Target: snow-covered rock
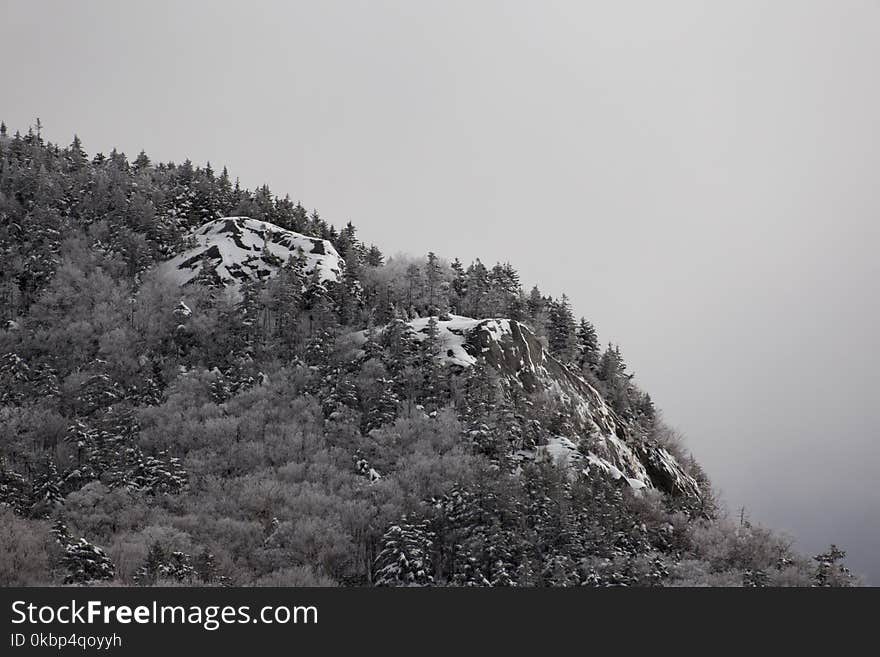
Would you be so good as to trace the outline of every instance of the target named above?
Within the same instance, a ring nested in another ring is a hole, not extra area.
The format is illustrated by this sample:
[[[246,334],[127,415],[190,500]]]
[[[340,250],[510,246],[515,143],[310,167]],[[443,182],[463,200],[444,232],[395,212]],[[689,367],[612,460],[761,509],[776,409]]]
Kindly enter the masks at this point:
[[[161,266],[182,286],[201,275],[203,266],[210,269],[206,273],[215,283],[226,286],[236,286],[244,280],[261,280],[272,276],[292,257],[302,257],[306,275],[316,271],[320,282],[339,280],[344,262],[329,241],[299,234],[270,223],[245,217],[226,217],[209,222],[191,232],[187,240],[191,246]]]
[[[555,459],[563,458],[575,469],[597,468],[613,479],[625,482],[633,489],[658,488],[671,493],[700,497],[700,487],[668,451],[634,435],[631,429],[606,403],[600,393],[577,373],[565,366],[548,353],[539,339],[524,324],[508,319],[476,319],[453,315],[446,319],[435,318],[441,347],[438,359],[450,366],[468,368],[481,361],[493,368],[512,384],[521,386],[526,393],[545,391],[563,402],[572,411],[573,435],[555,437],[533,453],[520,453],[526,458],[547,454]],[[426,339],[429,318],[419,318],[408,322],[412,336],[419,341]],[[589,449],[585,455],[576,447],[581,438],[591,436]],[[364,342],[365,333],[355,334],[355,342]]]

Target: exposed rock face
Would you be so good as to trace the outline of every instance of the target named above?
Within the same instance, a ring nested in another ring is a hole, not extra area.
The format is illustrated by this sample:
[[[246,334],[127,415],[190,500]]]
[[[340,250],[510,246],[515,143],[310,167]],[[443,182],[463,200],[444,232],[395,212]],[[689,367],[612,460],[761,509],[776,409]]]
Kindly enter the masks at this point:
[[[292,257],[301,259],[306,274],[316,273],[321,282],[339,280],[344,262],[330,242],[286,230],[273,224],[245,217],[228,217],[211,221],[190,233],[188,240],[192,246],[165,263],[163,267],[179,284],[184,285],[203,275],[216,284],[233,287],[246,280],[261,280],[272,276]]]
[[[632,430],[610,408],[597,390],[581,377],[547,353],[541,341],[522,323],[505,319],[490,319],[478,320],[453,315],[449,320],[438,321],[439,338],[442,346],[440,358],[453,366],[470,367],[480,360],[493,368],[510,382],[521,386],[528,393],[546,391],[555,396],[570,409],[573,420],[573,435],[555,437],[542,449],[554,457],[565,457],[573,467],[600,469],[613,478],[624,480],[634,489],[657,488],[672,494],[700,497],[700,487],[668,451],[632,434]],[[428,318],[420,318],[409,323],[416,339],[424,339]],[[580,438],[593,437],[589,451],[584,455],[576,448]]]
[[[572,439],[587,435],[596,436],[594,446],[585,457],[588,467],[598,467],[614,478],[625,478],[633,488],[656,487],[670,493],[699,497],[700,491],[696,482],[667,450],[631,435],[631,431],[606,403],[599,392],[580,376],[547,353],[539,339],[524,325],[511,320],[486,320],[479,323],[469,332],[465,349],[475,355],[480,354],[486,362],[503,375],[518,381],[526,391],[548,390],[556,395],[571,409],[577,436],[568,437],[567,444],[558,439],[551,449],[557,455],[565,455],[576,460],[571,451],[578,452]]]

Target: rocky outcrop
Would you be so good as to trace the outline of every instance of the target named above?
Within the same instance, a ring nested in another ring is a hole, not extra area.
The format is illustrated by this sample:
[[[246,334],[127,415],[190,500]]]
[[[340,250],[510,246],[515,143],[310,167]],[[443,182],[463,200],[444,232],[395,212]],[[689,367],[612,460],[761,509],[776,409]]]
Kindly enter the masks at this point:
[[[565,405],[572,419],[571,435],[554,437],[543,450],[552,456],[565,458],[573,467],[598,469],[615,479],[628,483],[634,489],[657,488],[671,494],[692,497],[700,497],[699,485],[668,451],[640,436],[607,405],[599,392],[583,378],[549,354],[538,337],[525,325],[509,319],[476,319],[452,316],[437,323],[442,350],[439,358],[453,366],[470,367],[480,361],[491,367],[510,382],[521,387],[527,393],[547,392]],[[429,318],[421,318],[408,323],[416,339],[424,339]],[[588,447],[585,454],[578,447],[585,437]]]
[[[316,274],[320,282],[339,280],[345,263],[329,241],[303,235],[266,222],[244,217],[226,217],[209,222],[193,231],[187,238],[188,248],[161,266],[179,284],[184,285],[200,277],[218,285],[234,287],[246,280],[262,280],[272,276],[291,258],[298,259],[306,275]]]

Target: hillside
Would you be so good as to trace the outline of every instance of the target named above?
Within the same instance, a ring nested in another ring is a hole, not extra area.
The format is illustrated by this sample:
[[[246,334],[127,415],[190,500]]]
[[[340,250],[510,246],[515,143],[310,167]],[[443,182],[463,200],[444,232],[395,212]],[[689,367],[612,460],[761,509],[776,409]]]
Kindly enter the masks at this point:
[[[514,267],[437,256],[386,258],[378,246],[365,244],[351,222],[340,228],[266,187],[244,190],[224,168],[153,162],[144,151],[131,160],[119,151],[88,156],[77,137],[66,147],[46,142],[39,133],[11,134],[0,129],[0,563],[0,585],[74,584],[295,586],[688,586],[847,585],[853,583],[836,546],[811,559],[796,553],[786,538],[725,513],[703,471],[638,384],[618,345],[601,346],[592,321],[576,318],[566,296],[524,288]]]

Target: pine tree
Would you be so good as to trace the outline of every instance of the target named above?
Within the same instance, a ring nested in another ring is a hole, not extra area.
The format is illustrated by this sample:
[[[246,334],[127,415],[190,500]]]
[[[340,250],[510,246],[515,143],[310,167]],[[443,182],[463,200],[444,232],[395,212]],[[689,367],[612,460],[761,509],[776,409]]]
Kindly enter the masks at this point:
[[[505,443],[503,447],[506,454],[525,448],[523,426],[526,420],[521,414],[517,412],[516,401],[522,390],[516,385],[511,385],[505,390],[500,391],[497,407],[495,413],[495,422],[500,438]]]
[[[486,297],[490,288],[488,271],[478,258],[468,268],[465,275],[465,293],[463,299],[463,306],[464,314],[474,318],[480,319],[485,317],[486,307]]]
[[[561,299],[552,303],[550,307],[548,331],[548,338],[550,353],[564,363],[568,363],[574,355],[575,341],[575,323],[568,298],[564,293]]]
[[[419,396],[422,403],[428,411],[434,410],[441,405],[444,394],[442,388],[442,378],[440,374],[440,364],[438,360],[440,355],[441,345],[439,337],[439,326],[437,320],[432,316],[429,320],[424,331],[425,336],[419,344],[419,357],[415,368],[421,373],[422,381]]]
[[[228,578],[220,574],[214,554],[203,548],[193,559],[193,568],[196,575],[201,582],[208,585],[213,585],[218,584],[222,585],[227,583]]]
[[[65,523],[59,519],[54,522],[51,532],[55,537],[57,542],[63,547],[71,543],[71,539],[69,531]]]
[[[365,340],[361,347],[364,353],[364,362],[371,360],[382,361],[383,349],[379,341],[379,336],[374,325],[370,323],[364,332]]]
[[[371,318],[373,323],[378,326],[382,326],[386,324],[399,314],[398,310],[394,302],[395,296],[391,284],[386,284],[378,289],[371,301],[372,309],[372,313]]]
[[[31,488],[28,481],[20,474],[11,469],[4,458],[0,455],[0,506],[5,506],[18,515],[26,515],[31,506]]]
[[[402,373],[404,369],[413,364],[413,358],[416,352],[415,341],[413,337],[411,328],[397,313],[387,324],[380,337],[380,342],[387,354],[386,364],[392,375],[396,376]]]
[[[609,343],[606,349],[600,358],[597,375],[600,380],[613,384],[626,375],[626,365],[620,353],[619,347]]]
[[[536,284],[531,290],[526,303],[526,307],[529,314],[533,321],[537,321],[540,316],[543,312],[545,308],[545,299],[541,294],[539,289]]]
[[[371,244],[365,256],[365,263],[371,267],[382,267],[384,260],[384,256],[377,246]]]
[[[355,409],[358,407],[358,399],[357,388],[349,375],[340,369],[337,369],[335,373],[335,383],[326,395],[322,402],[325,417],[331,418],[334,413],[340,410],[344,407]]]
[[[71,538],[68,530],[62,521],[58,520],[55,525],[53,531],[64,552],[61,560],[61,564],[67,572],[64,580],[64,584],[86,584],[96,581],[109,580],[115,578],[115,567],[103,549],[90,543],[84,537],[76,540]]]
[[[382,537],[380,551],[374,563],[374,585],[379,586],[426,586],[434,583],[433,566],[431,558],[434,536],[427,522],[411,523],[404,519],[401,523],[391,526]]]
[[[409,312],[414,309],[422,294],[422,275],[420,269],[416,264],[412,263],[407,267],[405,275],[406,287],[406,298],[405,296],[406,310]]]
[[[427,292],[428,310],[428,315],[436,315],[440,313],[438,309],[442,304],[440,298],[441,269],[439,261],[437,257],[433,252],[429,252],[427,256],[427,263],[425,267],[425,276]]]
[[[335,336],[330,330],[320,330],[312,335],[306,344],[305,353],[305,357],[306,363],[321,370],[325,370],[329,366],[335,343]]]
[[[653,420],[653,403],[644,399],[641,392],[631,383],[635,374],[627,372],[627,367],[618,346],[609,344],[600,359],[596,374],[598,379],[604,383],[606,401],[624,420],[634,420],[643,414],[649,425]]]
[[[196,571],[191,562],[192,560],[188,554],[180,551],[173,551],[168,557],[167,561],[161,566],[160,571],[162,578],[172,580],[181,583],[188,583],[191,585],[193,581],[197,576]]]
[[[29,398],[35,393],[33,386],[34,372],[28,364],[15,353],[9,352],[0,357],[0,404],[9,405],[19,405]]]
[[[439,514],[433,523],[442,528],[443,534],[438,530],[439,550],[445,562],[444,566],[451,584],[458,586],[516,586],[517,570],[522,557],[521,539],[516,530],[516,523],[523,521],[512,513],[510,495],[515,492],[510,490],[498,491],[495,484],[480,480],[471,490],[456,488],[446,495],[432,500],[432,505]]]
[[[640,417],[644,418],[649,427],[654,421],[656,417],[656,410],[653,401],[648,393],[645,393],[640,396],[637,412]]]
[[[180,460],[170,455],[165,451],[161,451],[155,456],[144,455],[136,445],[129,453],[129,458],[122,473],[116,477],[119,485],[144,492],[149,495],[172,494],[180,493],[188,486],[188,475]]]
[[[470,440],[476,452],[496,461],[506,454],[507,447],[499,430],[497,413],[502,396],[497,375],[494,370],[482,363],[477,363],[470,368],[465,379],[463,403],[460,413],[466,437]]]
[[[39,477],[34,488],[33,496],[34,500],[32,507],[35,511],[38,509],[47,514],[51,509],[62,504],[64,499],[62,492],[63,481],[53,460],[49,458],[46,465],[46,472]]]
[[[233,310],[234,314],[229,319],[229,325],[232,330],[232,353],[236,355],[246,352],[250,353],[257,347],[265,346],[264,319],[264,313],[265,307],[263,295],[263,286],[257,281],[246,280],[241,283],[239,290],[241,298]]]
[[[817,555],[813,558],[817,563],[817,568],[814,577],[814,586],[821,587],[846,587],[853,586],[856,581],[847,567],[843,564],[843,560],[846,556],[846,552],[840,549],[832,543],[828,551]]]
[[[379,387],[379,393],[364,410],[362,421],[362,431],[366,436],[373,430],[394,422],[397,417],[400,401],[399,397],[396,391],[397,386],[394,380],[382,378],[375,381]]]
[[[338,317],[336,313],[334,300],[321,280],[319,271],[316,267],[308,276],[304,289],[302,300],[302,306],[308,320],[307,333],[311,336],[318,332],[328,331],[333,332],[338,327]]]
[[[142,149],[133,163],[133,168],[135,172],[140,172],[144,171],[150,167],[152,163],[149,158],[146,154]]]
[[[233,190],[227,167],[225,165],[217,182],[217,205],[218,211],[221,216],[227,216],[231,214],[236,201],[233,196]]]
[[[361,267],[359,254],[351,248],[352,252],[347,258],[342,278],[334,287],[335,295],[335,308],[340,322],[345,325],[355,325],[359,323],[363,304],[361,292],[360,273]]]
[[[270,280],[267,286],[268,309],[273,319],[273,341],[280,346],[282,357],[291,358],[295,352],[296,348],[299,343],[301,331],[298,320],[302,300],[303,278],[301,260],[291,257],[274,278]]]
[[[467,282],[465,270],[460,260],[456,257],[450,265],[452,270],[453,277],[451,285],[452,297],[450,302],[454,312],[460,314],[464,314],[464,299],[467,293]]]
[[[150,547],[144,563],[134,574],[134,581],[140,585],[152,585],[160,576],[167,557],[163,548],[158,542],[154,542]]]
[[[105,412],[124,398],[124,392],[116,382],[105,372],[106,364],[100,361],[94,361],[92,365],[94,369],[92,374],[82,382],[73,400],[73,408],[78,415],[85,417],[98,415]]]
[[[507,318],[513,321],[522,322],[527,319],[527,304],[526,299],[521,290],[511,297],[510,297],[507,308],[506,313]]]
[[[355,226],[349,221],[344,228],[340,231],[338,238],[334,241],[334,246],[345,261],[347,265],[351,264],[350,261],[355,260],[359,261],[362,260],[364,253],[363,247],[357,239]]]
[[[486,300],[486,311],[488,315],[510,317],[510,309],[516,302],[520,294],[519,273],[508,263],[503,264],[497,263],[488,274],[488,294]]]
[[[600,356],[600,350],[598,342],[598,337],[594,325],[582,317],[578,325],[576,332],[577,347],[576,348],[576,359],[578,367],[583,371],[595,371],[599,364]]]
[[[88,163],[88,157],[82,146],[82,143],[78,135],[74,135],[73,140],[67,150],[67,158],[70,166],[73,171],[78,171],[84,168]]]

